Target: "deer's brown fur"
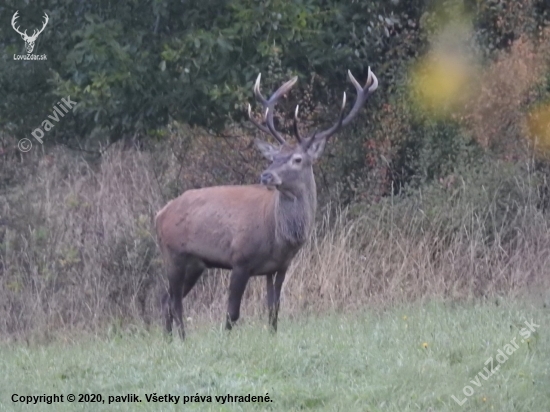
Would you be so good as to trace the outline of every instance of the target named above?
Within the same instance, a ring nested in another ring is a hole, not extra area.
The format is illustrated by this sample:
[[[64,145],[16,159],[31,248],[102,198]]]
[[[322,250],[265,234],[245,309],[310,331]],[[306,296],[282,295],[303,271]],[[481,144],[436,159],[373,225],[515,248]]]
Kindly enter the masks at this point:
[[[369,94],[377,88],[377,78],[369,71],[369,78],[364,88],[348,73],[358,92],[356,104],[344,119],[345,96],[338,121],[332,128],[307,138],[300,137],[295,113],[295,133],[299,144],[290,146],[273,126],[273,108],[277,101],[293,86],[297,79],[293,78],[278,89],[268,101],[259,92],[260,75],[253,91],[266,110],[266,125],[260,124],[250,115],[251,121],[261,130],[272,135],[282,144],[279,148],[257,139],[256,144],[264,156],[273,163],[261,174],[261,184],[240,186],[221,186],[190,190],[168,203],[157,215],[155,221],[158,240],[168,275],[169,291],[164,300],[165,328],[170,333],[174,319],[183,338],[182,300],[189,292],[205,269],[214,267],[232,270],[230,282],[226,326],[229,330],[239,317],[242,296],[249,278],[255,276],[265,275],[267,279],[267,301],[271,326],[276,331],[281,288],[288,268],[292,260],[306,241],[313,227],[316,209],[316,189],[312,166],[322,153],[327,139],[343,125],[349,123],[365,102]]]

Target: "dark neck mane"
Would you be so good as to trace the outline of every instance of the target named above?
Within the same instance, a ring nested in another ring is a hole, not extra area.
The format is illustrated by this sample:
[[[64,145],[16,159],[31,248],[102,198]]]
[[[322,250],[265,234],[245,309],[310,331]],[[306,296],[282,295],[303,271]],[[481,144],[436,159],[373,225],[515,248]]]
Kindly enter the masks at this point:
[[[294,191],[279,192],[277,197],[275,210],[276,216],[276,236],[278,240],[292,245],[299,246],[303,245],[307,239],[313,226],[316,210],[316,189],[312,171],[306,182],[293,190]]]

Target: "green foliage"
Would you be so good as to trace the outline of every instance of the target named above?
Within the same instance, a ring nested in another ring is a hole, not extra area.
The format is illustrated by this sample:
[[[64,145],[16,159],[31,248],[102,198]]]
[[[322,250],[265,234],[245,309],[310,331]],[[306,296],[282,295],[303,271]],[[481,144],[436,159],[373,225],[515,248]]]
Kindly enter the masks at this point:
[[[500,1],[493,0],[489,1],[477,2],[475,6],[472,5],[470,11],[475,18],[476,30],[477,39],[484,45],[485,54],[492,55],[495,51],[509,47],[513,41],[523,35],[536,36],[541,27],[547,25],[548,21],[548,2],[543,0],[506,0]]]
[[[388,62],[387,53],[403,59],[417,41],[412,34],[422,6],[421,0],[404,6],[383,1],[367,2],[349,2],[318,0],[306,0],[298,2],[237,0],[233,1],[188,1],[184,3],[166,0],[110,3],[99,0],[83,3],[60,0],[48,3],[40,1],[20,10],[23,24],[31,27],[45,11],[50,15],[50,24],[37,41],[37,52],[47,54],[48,60],[41,62],[12,61],[10,55],[21,52],[22,42],[8,25],[0,27],[0,44],[7,64],[0,69],[0,84],[7,94],[2,106],[0,125],[20,137],[25,136],[48,115],[59,98],[69,96],[79,103],[73,117],[64,120],[63,127],[55,128],[48,137],[67,140],[85,139],[99,130],[105,132],[114,140],[137,133],[145,134],[167,124],[170,117],[192,124],[220,129],[231,118],[242,118],[244,102],[250,100],[252,82],[259,71],[265,74],[265,89],[273,87],[291,74],[299,74],[305,81],[317,76],[321,85],[316,91],[323,103],[332,102],[334,92],[342,93],[346,69],[350,69],[362,77],[368,65],[375,66],[391,89],[398,79],[399,64]],[[0,9],[3,16],[13,15],[17,7],[16,1],[7,1]]]
[[[482,152],[474,140],[464,135],[458,124],[452,122],[426,121],[428,122],[416,122],[411,129],[411,133],[401,147],[394,160],[395,168],[400,172],[395,181],[407,186],[418,187],[437,179],[452,174],[457,167],[466,168],[474,164],[481,159]]]

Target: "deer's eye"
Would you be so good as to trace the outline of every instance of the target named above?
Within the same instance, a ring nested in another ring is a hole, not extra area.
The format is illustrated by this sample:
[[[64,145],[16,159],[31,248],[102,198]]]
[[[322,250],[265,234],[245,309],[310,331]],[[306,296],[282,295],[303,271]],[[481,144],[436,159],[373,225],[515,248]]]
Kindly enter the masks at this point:
[[[293,157],[293,162],[296,164],[300,164],[302,161],[302,157],[295,157],[294,159]]]

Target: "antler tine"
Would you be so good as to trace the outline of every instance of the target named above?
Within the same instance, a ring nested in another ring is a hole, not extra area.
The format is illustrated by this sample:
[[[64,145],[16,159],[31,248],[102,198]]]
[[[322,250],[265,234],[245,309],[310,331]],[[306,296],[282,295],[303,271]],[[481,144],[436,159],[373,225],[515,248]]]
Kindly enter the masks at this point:
[[[345,97],[338,121],[334,126],[327,130],[317,134],[316,138],[319,139],[324,138],[328,138],[339,130],[343,126],[345,126],[351,122],[355,117],[368,99],[368,97],[378,88],[378,79],[368,67],[368,75],[366,83],[363,88],[348,69],[348,76],[355,88],[357,93],[357,97],[353,107],[347,116],[343,117],[343,111],[345,104]]]
[[[366,83],[363,88],[348,69],[348,76],[350,80],[354,85],[356,89],[357,93],[357,99],[352,109],[343,121],[343,127],[350,123],[357,114],[361,108],[365,103],[370,95],[377,89],[378,85],[378,78],[373,74],[369,66],[368,71],[368,75]]]
[[[268,126],[267,127],[260,123],[253,117],[250,104],[248,104],[248,115],[249,119],[254,125],[255,126],[263,132],[267,134],[269,134],[276,138],[279,142],[280,143],[284,145],[286,143],[284,139],[277,132],[274,128],[272,124],[271,123],[271,127],[269,127],[269,123],[267,121]],[[269,110],[268,106],[264,115],[264,120],[267,118]]]
[[[286,144],[286,142],[278,132],[274,128],[272,122],[267,122],[267,127],[256,121],[252,115],[251,108],[250,104],[248,104],[248,112],[249,120],[259,129],[265,133],[271,135],[282,144]],[[267,118],[269,111],[269,106],[265,111],[264,119]]]
[[[310,146],[314,139],[324,139],[329,137],[338,131],[341,127],[343,123],[344,119],[344,113],[347,97],[345,91],[343,94],[342,104],[340,110],[338,119],[336,123],[330,128],[326,130],[319,133],[316,132],[308,142],[307,145],[308,148]]]
[[[285,83],[277,89],[269,99],[266,99],[261,93],[260,89],[261,73],[257,77],[253,90],[256,98],[262,105],[266,111],[265,116],[265,121],[268,127],[258,124],[252,117],[249,110],[249,117],[254,125],[264,132],[270,134],[283,145],[287,143],[286,142],[282,135],[275,129],[273,119],[274,111],[274,107],[280,98],[289,91],[296,82],[298,78],[296,76]]]
[[[272,112],[269,107],[268,107],[265,114],[267,127],[268,127],[270,134],[276,138],[282,145],[286,145],[286,142],[282,136],[275,130],[273,123],[273,121],[268,121],[269,116],[273,117]]]
[[[298,124],[298,119],[299,105],[297,105],[295,111],[294,116],[293,127],[295,136],[299,144],[301,144],[303,140],[301,135],[299,131]]]
[[[249,119],[257,128],[266,133],[269,134],[271,133],[267,127],[256,121],[252,115],[251,106],[252,105],[248,104],[248,115]]]
[[[26,29],[24,33],[23,34],[20,30],[19,32],[19,26],[16,27],[16,20],[17,20],[19,16],[18,15],[18,9],[13,16],[12,19],[11,23],[14,30],[19,34],[23,36],[24,34],[26,37]]]

